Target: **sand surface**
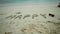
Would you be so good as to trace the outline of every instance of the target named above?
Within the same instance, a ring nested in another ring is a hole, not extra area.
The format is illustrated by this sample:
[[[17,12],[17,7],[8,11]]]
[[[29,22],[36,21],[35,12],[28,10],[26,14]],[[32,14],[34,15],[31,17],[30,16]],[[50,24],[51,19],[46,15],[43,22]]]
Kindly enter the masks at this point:
[[[0,34],[10,34],[8,33],[13,34],[60,34],[60,8],[57,7],[57,3],[34,3],[28,4],[29,3],[25,4],[0,4]],[[52,15],[56,15],[53,17],[49,16],[49,13],[54,14]]]

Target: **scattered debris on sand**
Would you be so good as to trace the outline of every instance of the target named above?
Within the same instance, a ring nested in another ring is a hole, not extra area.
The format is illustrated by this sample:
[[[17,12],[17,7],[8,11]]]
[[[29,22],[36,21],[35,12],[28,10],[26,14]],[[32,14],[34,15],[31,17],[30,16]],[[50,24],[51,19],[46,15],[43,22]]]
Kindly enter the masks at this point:
[[[44,24],[40,24],[36,23],[37,24],[29,24],[25,26],[21,29],[21,32],[25,34],[31,34],[31,33],[35,34],[35,32],[38,34],[42,34],[46,32],[46,33],[50,31],[47,30],[48,28],[44,26],[42,25]],[[46,28],[47,28],[46,30],[45,28]]]

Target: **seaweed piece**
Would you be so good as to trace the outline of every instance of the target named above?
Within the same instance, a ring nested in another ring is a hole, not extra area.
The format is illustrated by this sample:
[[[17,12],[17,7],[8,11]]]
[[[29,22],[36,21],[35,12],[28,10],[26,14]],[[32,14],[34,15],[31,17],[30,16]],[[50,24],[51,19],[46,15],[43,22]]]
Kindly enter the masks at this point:
[[[28,17],[30,17],[30,15],[26,15],[22,18],[24,19]]]
[[[39,14],[45,18],[47,18],[46,15],[47,14]]]
[[[12,32],[5,32],[5,34],[12,34]]]
[[[49,16],[54,17],[56,15],[49,13]]]
[[[39,16],[37,14],[33,14],[32,17],[33,20],[36,16],[37,17]]]

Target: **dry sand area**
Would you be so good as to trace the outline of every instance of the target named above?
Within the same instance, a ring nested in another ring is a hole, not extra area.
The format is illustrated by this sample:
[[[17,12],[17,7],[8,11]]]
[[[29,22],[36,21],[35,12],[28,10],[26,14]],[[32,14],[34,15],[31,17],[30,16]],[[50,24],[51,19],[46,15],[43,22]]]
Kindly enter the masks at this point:
[[[0,8],[1,6],[0,11],[0,34],[60,34],[60,8],[57,7],[57,3],[34,3],[28,4],[29,3],[25,4],[11,4],[1,5],[0,3]]]

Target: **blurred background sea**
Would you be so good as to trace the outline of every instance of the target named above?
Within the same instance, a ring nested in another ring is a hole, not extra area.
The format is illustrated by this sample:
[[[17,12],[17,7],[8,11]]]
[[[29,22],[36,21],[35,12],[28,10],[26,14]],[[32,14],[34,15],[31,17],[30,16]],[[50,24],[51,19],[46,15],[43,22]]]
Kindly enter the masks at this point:
[[[0,4],[4,4],[13,3],[28,3],[39,2],[60,2],[60,0],[0,0]]]

